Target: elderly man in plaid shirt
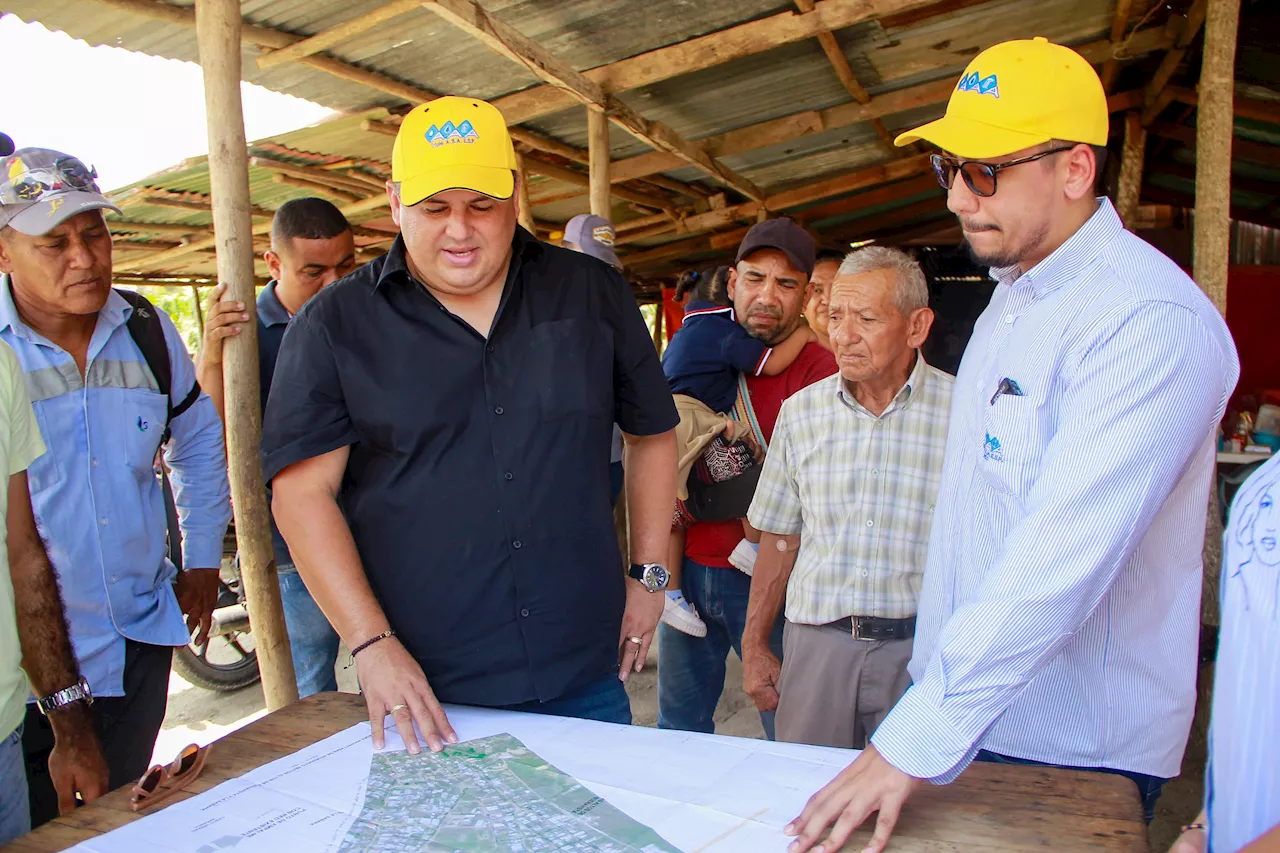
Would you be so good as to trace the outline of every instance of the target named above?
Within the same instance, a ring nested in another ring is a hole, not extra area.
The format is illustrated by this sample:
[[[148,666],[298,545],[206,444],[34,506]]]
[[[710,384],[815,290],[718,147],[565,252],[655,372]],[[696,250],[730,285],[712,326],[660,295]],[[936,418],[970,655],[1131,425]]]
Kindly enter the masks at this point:
[[[919,351],[933,323],[925,277],[918,264],[901,251],[873,246],[849,254],[830,289],[829,332],[840,373],[800,391],[784,403],[748,519],[764,533],[753,578],[743,643],[744,687],[762,711],[777,709],[777,740],[860,749],[910,684],[907,672],[933,511],[941,475],[954,377],[928,365]],[[769,649],[768,634],[785,600],[784,664]]]

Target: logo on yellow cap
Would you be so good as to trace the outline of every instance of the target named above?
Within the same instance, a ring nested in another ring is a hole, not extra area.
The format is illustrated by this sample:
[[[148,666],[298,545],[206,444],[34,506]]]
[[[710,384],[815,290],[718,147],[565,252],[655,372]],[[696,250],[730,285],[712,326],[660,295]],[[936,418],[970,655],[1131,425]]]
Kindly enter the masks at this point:
[[[452,121],[447,121],[442,127],[432,124],[425,132],[423,137],[434,147],[439,147],[446,144],[463,144],[472,143],[480,139],[479,134],[469,121],[464,121],[455,127]]]
[[[981,95],[991,95],[996,98],[1000,98],[997,77],[994,73],[983,78],[976,70],[962,78],[958,86],[958,91],[974,92]]]

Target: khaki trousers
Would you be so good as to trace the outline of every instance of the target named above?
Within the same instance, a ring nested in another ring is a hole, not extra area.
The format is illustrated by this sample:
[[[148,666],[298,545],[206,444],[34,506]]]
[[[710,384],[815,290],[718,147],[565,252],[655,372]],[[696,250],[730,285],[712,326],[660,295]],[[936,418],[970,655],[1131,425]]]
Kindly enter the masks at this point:
[[[777,741],[847,748],[864,748],[868,739],[912,682],[906,670],[912,651],[913,640],[856,641],[848,630],[787,622],[785,626],[783,664],[780,679],[776,725]]]

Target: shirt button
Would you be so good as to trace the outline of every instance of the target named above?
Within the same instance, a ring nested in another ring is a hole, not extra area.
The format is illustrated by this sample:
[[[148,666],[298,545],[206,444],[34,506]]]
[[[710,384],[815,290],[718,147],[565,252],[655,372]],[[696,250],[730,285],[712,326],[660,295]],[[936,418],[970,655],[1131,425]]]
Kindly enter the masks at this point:
[[[100,525],[105,526],[108,524],[108,520],[104,517],[105,518],[100,518]]]
[[[513,473],[511,472],[506,472],[505,477],[506,480],[509,481],[513,480]]]
[[[92,467],[99,467],[99,463],[97,459],[95,457],[92,461]]]
[[[873,527],[874,522],[870,519],[866,520],[866,525],[868,528]]]
[[[512,548],[519,550],[522,546],[522,542],[519,540],[514,540],[512,543]]]
[[[868,570],[864,569],[861,572],[861,576],[866,577],[869,575]]]
[[[874,469],[871,473],[873,478],[878,478],[879,473],[878,469]]]
[[[490,345],[486,346],[486,351],[491,354],[495,352],[496,348],[494,345],[490,344]]]
[[[1010,314],[1011,315],[1006,315],[1005,320],[1006,324],[1010,324],[1014,322],[1014,315]]]
[[[527,609],[522,609],[520,612],[521,617],[528,618],[531,612]]]
[[[499,406],[494,409],[495,414],[500,416],[504,414],[504,411],[503,407]]]

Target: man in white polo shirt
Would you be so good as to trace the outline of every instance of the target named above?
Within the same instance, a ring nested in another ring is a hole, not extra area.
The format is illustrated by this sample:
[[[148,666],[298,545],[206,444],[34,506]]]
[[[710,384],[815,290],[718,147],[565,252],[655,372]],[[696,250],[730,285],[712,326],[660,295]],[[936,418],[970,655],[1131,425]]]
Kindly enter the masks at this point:
[[[899,145],[925,139],[943,150],[932,161],[976,261],[990,266],[998,287],[974,330],[955,383],[945,462],[918,616],[911,686],[856,761],[815,797],[787,830],[798,837],[789,850],[833,853],[872,812],[879,812],[869,853],[883,851],[904,802],[922,782],[949,783],[974,759],[1088,769],[1121,774],[1137,783],[1148,822],[1164,781],[1178,774],[1194,710],[1204,527],[1218,425],[1240,370],[1233,341],[1216,307],[1172,261],[1125,229],[1110,202],[1093,194],[1109,120],[1104,89],[1088,61],[1069,49],[1039,38],[998,44],[975,57],[953,93],[945,117],[898,137]]]

